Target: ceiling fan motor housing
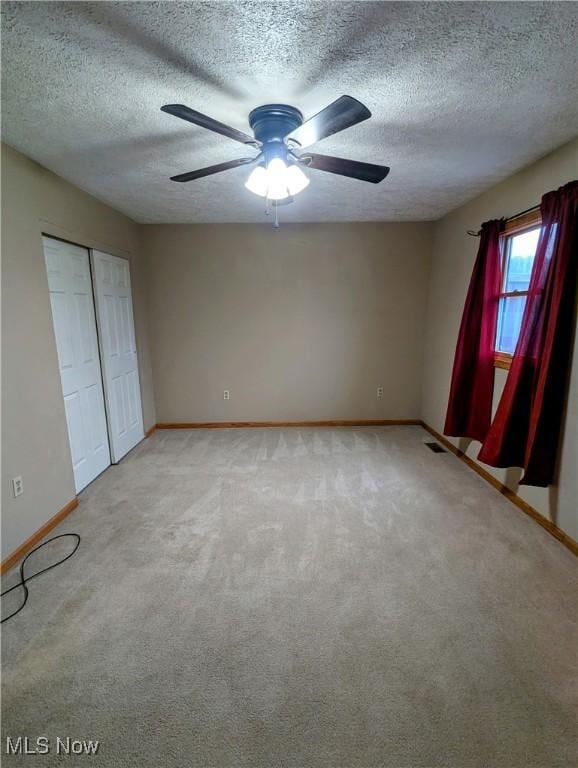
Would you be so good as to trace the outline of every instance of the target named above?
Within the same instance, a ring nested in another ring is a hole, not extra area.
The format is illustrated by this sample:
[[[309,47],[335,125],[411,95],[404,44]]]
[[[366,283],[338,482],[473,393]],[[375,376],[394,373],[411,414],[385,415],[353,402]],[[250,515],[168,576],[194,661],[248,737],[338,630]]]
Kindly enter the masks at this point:
[[[255,139],[266,145],[272,143],[283,143],[283,138],[303,123],[303,115],[298,109],[289,105],[277,104],[270,104],[255,108],[249,115],[249,123],[255,135]]]

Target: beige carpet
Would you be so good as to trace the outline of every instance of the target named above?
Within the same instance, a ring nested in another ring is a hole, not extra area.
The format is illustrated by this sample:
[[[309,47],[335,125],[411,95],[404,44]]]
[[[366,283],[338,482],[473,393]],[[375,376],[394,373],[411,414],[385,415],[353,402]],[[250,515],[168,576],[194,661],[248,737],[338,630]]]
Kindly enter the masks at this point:
[[[566,768],[576,764],[577,562],[568,551],[449,453],[434,455],[423,444],[430,437],[418,427],[383,428],[162,431],[140,445],[120,466],[111,468],[81,495],[81,506],[55,532],[78,531],[84,540],[73,559],[33,583],[26,611],[4,626],[3,735],[100,740],[97,757],[5,758],[3,764],[191,768],[377,768]],[[62,551],[39,555],[38,567]]]

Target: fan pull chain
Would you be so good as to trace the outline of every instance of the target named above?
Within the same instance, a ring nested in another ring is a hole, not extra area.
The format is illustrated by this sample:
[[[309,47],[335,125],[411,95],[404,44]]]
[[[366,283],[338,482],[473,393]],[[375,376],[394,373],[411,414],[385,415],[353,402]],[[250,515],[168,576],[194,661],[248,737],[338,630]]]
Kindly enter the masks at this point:
[[[278,228],[280,227],[278,219],[278,201],[274,199],[273,203],[274,213],[274,218],[273,227]],[[268,217],[271,212],[271,201],[267,196],[266,201],[265,213]]]

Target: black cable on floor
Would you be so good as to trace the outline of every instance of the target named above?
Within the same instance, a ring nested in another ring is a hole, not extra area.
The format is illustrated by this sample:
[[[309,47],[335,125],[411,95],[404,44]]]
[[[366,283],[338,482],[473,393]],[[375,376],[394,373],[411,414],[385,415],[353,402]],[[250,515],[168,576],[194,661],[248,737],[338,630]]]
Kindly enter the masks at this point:
[[[21,587],[24,592],[24,598],[20,606],[12,613],[2,619],[0,623],[3,623],[18,614],[24,607],[28,600],[29,591],[26,585],[31,580],[63,563],[71,557],[79,547],[81,539],[79,535],[75,533],[67,533],[52,537],[31,550],[22,561],[19,568],[20,576],[20,580],[14,585],[0,594],[0,597],[3,597],[17,588]],[[73,550],[65,557],[49,566],[26,577],[24,575],[24,566],[28,559],[37,551],[53,541],[71,536],[77,540]]]

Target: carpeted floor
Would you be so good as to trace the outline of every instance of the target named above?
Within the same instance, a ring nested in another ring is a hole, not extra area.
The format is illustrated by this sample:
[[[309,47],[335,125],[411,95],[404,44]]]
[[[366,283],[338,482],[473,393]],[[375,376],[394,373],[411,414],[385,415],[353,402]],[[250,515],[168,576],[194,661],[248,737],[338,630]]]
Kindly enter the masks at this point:
[[[3,626],[3,753],[6,736],[99,739],[98,756],[5,758],[4,764],[186,768],[443,768],[568,768],[576,763],[577,559],[452,455],[431,453],[422,443],[431,438],[418,427],[381,428],[160,431],[141,444],[125,461],[107,471],[81,495],[81,505],[55,532],[78,531],[83,543],[73,559],[33,583],[26,611]],[[37,557],[39,567],[65,550],[57,544]]]

